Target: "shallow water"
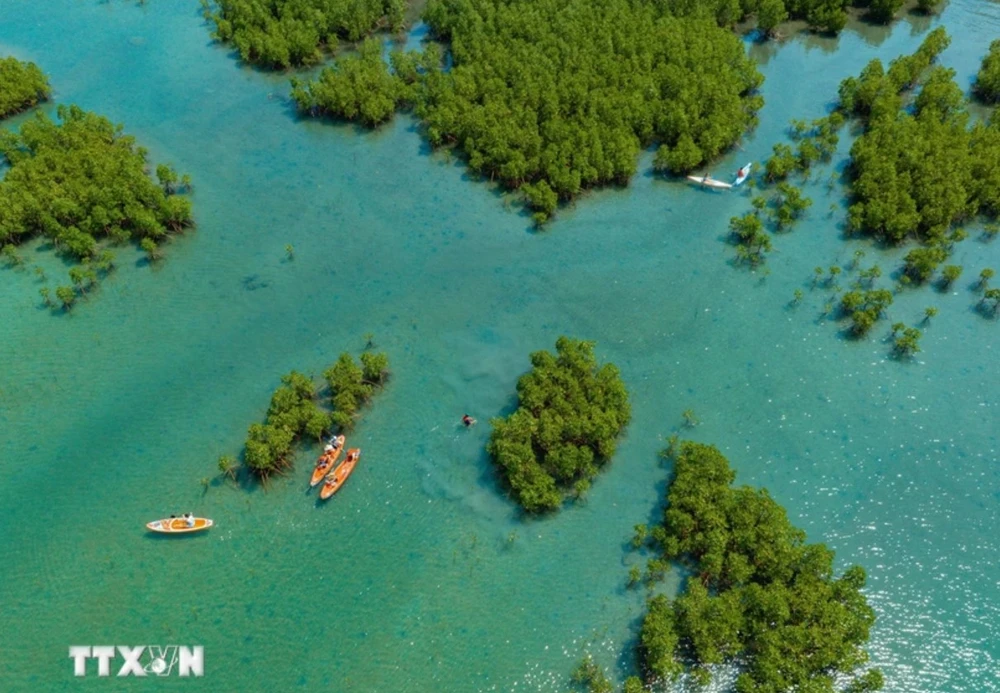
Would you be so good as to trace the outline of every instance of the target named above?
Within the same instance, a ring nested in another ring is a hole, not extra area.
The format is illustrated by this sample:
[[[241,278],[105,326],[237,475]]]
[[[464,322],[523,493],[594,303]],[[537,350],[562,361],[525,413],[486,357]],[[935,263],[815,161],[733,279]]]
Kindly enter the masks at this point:
[[[913,364],[889,360],[884,325],[866,342],[845,342],[838,325],[819,316],[831,293],[808,286],[814,265],[847,264],[858,246],[887,270],[902,253],[842,240],[823,169],[808,188],[815,206],[792,233],[777,237],[768,275],[734,269],[724,235],[727,219],[749,207],[746,197],[705,192],[650,177],[648,156],[629,189],[591,193],[539,235],[488,186],[469,180],[459,164],[428,152],[407,117],[375,133],[296,119],[286,99],[287,79],[238,66],[228,51],[212,44],[194,2],[7,1],[0,6],[0,51],[35,60],[50,74],[57,103],[76,103],[120,121],[159,160],[192,174],[198,230],[170,245],[166,262],[149,269],[132,250],[119,252],[120,270],[69,316],[40,310],[34,274],[4,270],[0,282],[0,557],[0,690],[99,690],[113,683],[72,677],[69,644],[204,644],[206,677],[182,684],[193,691],[321,689],[351,691],[563,690],[572,667],[588,646],[617,678],[626,675],[643,593],[626,590],[631,525],[655,518],[667,475],[656,454],[690,407],[703,422],[689,436],[718,445],[730,458],[741,482],[767,486],[811,537],[836,549],[839,567],[860,562],[870,573],[869,595],[879,614],[870,649],[891,691],[997,691],[1000,587],[994,574],[998,499],[998,323],[976,315],[968,285],[981,266],[1000,266],[1000,245],[969,239],[956,252],[967,273],[949,294],[917,290],[898,297],[888,321],[918,322],[927,304],[940,307]],[[597,480],[586,502],[545,520],[522,520],[500,493],[483,450],[490,417],[508,411],[528,354],[565,333],[598,341],[598,355],[618,364],[632,393],[634,419],[611,467]],[[238,452],[248,424],[261,418],[281,374],[295,368],[318,375],[343,349],[358,352],[368,331],[391,357],[394,375],[350,440],[365,456],[345,490],[322,508],[303,489],[314,448],[302,451],[296,472],[261,492],[199,482],[214,475],[217,455]],[[926,29],[943,20],[954,40],[942,60],[968,82],[1000,24],[1000,5],[966,1],[949,3],[940,20],[909,19],[894,26],[752,49],[767,77],[760,129],[716,170],[720,174],[765,157],[790,118],[821,116],[839,81],[871,59],[912,51]],[[211,533],[174,542],[143,535],[142,522],[188,509],[216,519]],[[49,253],[28,253],[54,277],[59,264]],[[466,410],[484,422],[468,432],[458,422]],[[796,287],[806,291],[802,306],[787,307]]]

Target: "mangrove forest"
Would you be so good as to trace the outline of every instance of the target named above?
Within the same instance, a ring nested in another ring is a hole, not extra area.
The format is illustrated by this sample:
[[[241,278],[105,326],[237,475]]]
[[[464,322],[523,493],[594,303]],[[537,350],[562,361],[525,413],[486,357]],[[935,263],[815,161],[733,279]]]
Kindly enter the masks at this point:
[[[556,341],[556,354],[543,350],[531,354],[532,370],[521,377],[517,383],[518,407],[510,416],[491,420],[492,430],[487,449],[516,501],[528,512],[553,511],[561,506],[565,491],[570,490],[578,496],[586,492],[591,481],[614,454],[618,438],[631,418],[631,410],[626,389],[617,368],[611,364],[599,365],[594,355],[594,343],[561,337]]]
[[[332,432],[346,432],[352,429],[361,407],[369,401],[376,390],[385,384],[389,376],[389,359],[384,353],[365,351],[360,355],[360,364],[348,353],[342,353],[336,362],[323,373],[330,391],[328,399],[310,377],[294,371],[282,377],[281,384],[272,395],[264,423],[254,423],[249,427],[243,456],[247,469],[265,482],[272,474],[284,472],[291,466],[296,443],[304,437],[320,440]],[[226,474],[234,477],[234,464],[227,456],[220,459],[220,469]]]
[[[423,14],[435,40],[449,48],[449,69],[444,69],[440,49],[432,43],[422,55],[396,53],[390,66],[376,56],[375,46],[363,46],[360,55],[339,58],[311,84],[293,84],[293,96],[302,112],[354,120],[373,125],[388,119],[396,109],[412,105],[432,146],[458,148],[472,171],[521,194],[540,224],[548,219],[559,205],[591,187],[626,184],[635,173],[640,150],[658,144],[657,167],[675,174],[688,171],[728,150],[756,121],[756,113],[763,104],[757,90],[763,79],[738,37],[702,10],[647,2],[574,0],[431,0]]]
[[[76,106],[58,106],[58,123],[39,111],[16,132],[0,131],[0,149],[9,167],[0,183],[0,242],[6,258],[19,265],[17,246],[37,236],[46,239],[59,253],[83,264],[70,272],[73,286],[60,287],[56,293],[65,308],[113,267],[113,256],[106,246],[135,241],[150,253],[168,238],[193,224],[189,199],[176,193],[190,189],[190,180],[163,163],[156,168],[157,182],[150,178],[146,150],[136,145],[134,138],[123,133],[123,127]],[[46,303],[51,302],[47,287],[41,290]]]
[[[763,489],[733,485],[735,475],[726,458],[714,446],[682,441],[667,450],[676,467],[667,492],[663,523],[642,536],[662,554],[654,563],[680,562],[690,570],[683,591],[673,600],[661,594],[650,598],[638,640],[642,673],[647,684],[673,680],[686,671],[700,684],[711,682],[713,664],[734,663],[740,671],[734,686],[737,693],[780,693],[793,690],[817,693],[878,691],[882,686],[882,672],[865,667],[869,655],[863,650],[876,616],[862,592],[867,577],[862,566],[851,566],[838,576],[833,572],[834,552],[822,544],[807,544],[804,532],[790,523],[785,510]],[[636,680],[629,681],[633,690],[641,690]]]

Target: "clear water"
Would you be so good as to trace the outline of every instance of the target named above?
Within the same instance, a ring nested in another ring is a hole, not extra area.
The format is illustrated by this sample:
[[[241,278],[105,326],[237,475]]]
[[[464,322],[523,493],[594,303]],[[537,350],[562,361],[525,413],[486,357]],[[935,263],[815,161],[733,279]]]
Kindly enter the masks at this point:
[[[976,316],[967,285],[982,266],[1000,266],[1000,245],[968,239],[957,252],[968,273],[951,293],[909,292],[891,308],[891,320],[916,323],[928,304],[940,307],[914,364],[892,362],[882,325],[870,340],[849,343],[820,313],[831,294],[808,286],[814,265],[847,264],[856,246],[888,268],[900,254],[842,240],[822,171],[810,187],[814,209],[792,234],[778,237],[767,275],[732,269],[723,236],[728,217],[749,207],[746,197],[708,193],[650,177],[647,159],[630,188],[589,194],[539,235],[488,186],[469,180],[460,165],[429,153],[406,117],[375,133],[296,119],[287,101],[287,79],[239,67],[228,51],[210,43],[195,2],[153,0],[142,7],[127,2],[7,0],[0,5],[0,51],[35,60],[51,75],[57,103],[76,103],[124,122],[157,161],[169,161],[194,178],[198,230],[173,244],[162,266],[145,268],[135,253],[121,252],[121,269],[70,316],[53,316],[40,308],[32,272],[0,272],[0,691],[106,690],[109,681],[73,678],[70,644],[204,644],[206,677],[183,683],[187,690],[475,691],[560,690],[587,645],[617,678],[626,675],[644,594],[626,590],[631,525],[656,518],[667,475],[656,454],[690,407],[703,422],[691,435],[720,446],[737,468],[739,481],[767,486],[811,537],[836,549],[839,565],[863,564],[878,617],[871,648],[891,691],[1000,691],[1000,586],[995,571],[1000,493],[998,323]],[[618,363],[632,391],[634,420],[617,456],[584,503],[542,520],[522,520],[500,493],[482,449],[489,427],[460,428],[464,411],[484,421],[509,409],[529,351],[550,346],[563,333],[594,339],[601,357]],[[296,471],[265,492],[202,484],[221,453],[237,453],[248,424],[260,418],[280,375],[295,367],[317,374],[343,350],[359,350],[368,331],[391,356],[395,376],[351,438],[366,453],[350,484],[323,508],[303,488],[314,450],[302,451]],[[753,49],[767,77],[760,130],[715,171],[721,176],[767,154],[789,118],[821,116],[839,81],[876,55],[886,59],[914,48],[927,28],[943,21],[954,38],[942,61],[968,82],[1000,24],[1000,6],[977,0],[954,0],[939,19],[906,19],[890,29],[861,28],[836,40],[800,39]],[[211,533],[179,541],[149,537],[142,523],[188,509],[217,520]],[[29,256],[55,276],[59,262],[34,250]],[[796,287],[807,293],[801,307],[786,307]]]

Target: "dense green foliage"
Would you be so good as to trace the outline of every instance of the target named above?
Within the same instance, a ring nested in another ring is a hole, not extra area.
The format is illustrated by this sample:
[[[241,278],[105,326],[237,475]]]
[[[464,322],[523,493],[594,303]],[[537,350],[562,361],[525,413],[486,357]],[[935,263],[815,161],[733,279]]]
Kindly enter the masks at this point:
[[[370,127],[390,119],[398,108],[411,104],[415,94],[415,82],[428,59],[435,67],[440,58],[434,58],[435,51],[428,51],[422,55],[393,51],[391,55],[392,73],[383,58],[381,42],[369,38],[361,46],[357,55],[344,56],[336,60],[333,66],[324,69],[315,81],[307,83],[292,79],[292,96],[301,112],[312,115],[327,114],[346,120],[358,120]]]
[[[249,427],[244,459],[248,468],[257,475],[266,479],[270,474],[281,471],[290,465],[294,442],[304,434],[320,439],[331,426],[331,415],[318,406],[317,389],[309,377],[293,371],[282,378],[282,385],[273,393],[265,424],[255,423]]]
[[[995,103],[1000,102],[1000,38],[993,41],[978,73],[975,85],[975,92],[980,99],[988,103]]]
[[[706,18],[671,16],[666,6],[647,2],[576,0],[431,0],[424,17],[438,38],[450,43],[454,64],[451,70],[426,80],[427,93],[418,106],[432,144],[455,143],[465,151],[471,169],[525,190],[530,204],[545,218],[552,192],[565,201],[588,187],[610,183],[624,184],[635,173],[638,151],[653,142],[661,142],[656,164],[673,172],[687,171],[723,152],[756,122],[755,113],[763,101],[754,92],[763,80],[738,39]]]
[[[833,572],[833,552],[821,544],[806,544],[804,532],[790,524],[784,509],[763,489],[731,486],[735,476],[724,456],[713,446],[685,442],[672,448],[676,474],[669,487],[663,526],[652,531],[666,559],[689,562],[693,570],[685,591],[671,605],[665,597],[652,598],[640,635],[640,649],[648,679],[673,679],[684,667],[683,662],[693,662],[695,679],[706,683],[711,677],[707,665],[729,661],[741,666],[735,689],[740,693],[779,693],[792,690],[832,693],[836,676],[855,690],[877,690],[881,683],[881,673],[857,671],[868,660],[863,648],[876,615],[861,592],[866,580],[863,568],[854,565],[837,578]]]
[[[356,42],[378,28],[389,28],[395,31],[402,29],[406,4],[404,0],[202,0],[205,16],[215,24],[214,37],[220,41],[233,44],[243,60],[263,67],[280,69],[311,64],[320,61],[322,49],[333,50],[340,38]]]
[[[148,239],[158,242],[192,224],[190,201],[175,194],[171,185],[158,186],[148,175],[146,152],[107,119],[74,107],[59,106],[58,113],[61,123],[57,124],[41,113],[22,125],[19,133],[0,132],[0,149],[10,166],[0,185],[0,245],[18,244],[35,235],[45,235],[61,252],[81,260],[96,259],[102,254],[98,243]],[[177,175],[168,167],[160,167],[175,180]]]
[[[391,70],[376,57],[374,48],[363,47],[361,56],[341,58],[310,85],[295,84],[293,94],[301,110],[377,124],[387,119],[395,108],[413,103],[431,145],[459,148],[473,171],[521,192],[539,224],[549,218],[559,204],[596,185],[626,184],[636,170],[640,149],[658,142],[657,168],[677,173],[690,170],[730,148],[745,131],[754,126],[762,100],[755,92],[763,80],[739,39],[702,11],[683,16],[672,14],[669,4],[626,0],[430,0],[424,16],[436,39],[450,47],[451,69],[441,70],[441,53],[433,48],[422,56],[395,53]]]
[[[613,456],[617,439],[631,417],[628,395],[617,368],[609,363],[599,366],[593,352],[594,343],[561,337],[556,341],[556,354],[541,350],[531,355],[532,370],[521,377],[517,385],[519,408],[506,418],[493,418],[491,438],[487,448],[516,500],[529,512],[554,511],[562,504],[561,489],[572,485],[577,494],[583,493],[600,467]]]
[[[0,118],[5,118],[31,107],[49,98],[51,91],[47,79],[37,65],[31,62],[22,62],[11,56],[4,58],[0,58]]]
[[[384,385],[389,375],[388,357],[383,353],[365,351],[360,355],[360,366],[349,353],[342,353],[335,364],[326,370],[323,374],[329,385],[332,405],[334,409],[331,420],[333,425],[342,431],[348,431],[353,428],[356,414],[370,399],[376,389]]]
[[[1000,122],[976,123],[970,128],[963,91],[954,83],[954,71],[940,67],[927,69],[949,41],[942,28],[931,33],[914,55],[897,58],[885,72],[878,60],[871,61],[858,78],[845,79],[840,88],[841,108],[862,118],[867,127],[851,150],[852,193],[854,201],[848,213],[851,229],[897,243],[911,236],[931,245],[944,244],[952,227],[979,212],[995,216],[1000,210]],[[906,108],[902,93],[923,81],[910,110]]]

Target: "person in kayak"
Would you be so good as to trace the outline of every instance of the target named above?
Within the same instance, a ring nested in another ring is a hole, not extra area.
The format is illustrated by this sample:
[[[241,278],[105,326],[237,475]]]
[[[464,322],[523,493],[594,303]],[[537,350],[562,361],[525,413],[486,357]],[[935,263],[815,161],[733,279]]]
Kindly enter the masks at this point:
[[[744,176],[746,172],[745,171],[746,166],[739,169],[738,170],[736,174],[736,178],[738,179]]]
[[[185,513],[184,518],[188,527],[194,527],[195,521],[193,514],[189,513]]]

